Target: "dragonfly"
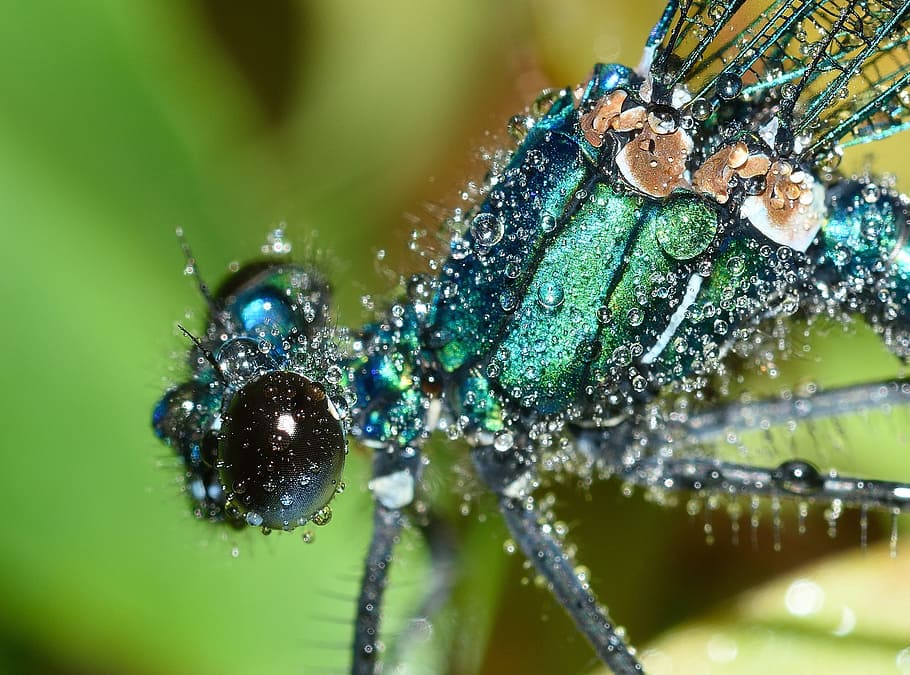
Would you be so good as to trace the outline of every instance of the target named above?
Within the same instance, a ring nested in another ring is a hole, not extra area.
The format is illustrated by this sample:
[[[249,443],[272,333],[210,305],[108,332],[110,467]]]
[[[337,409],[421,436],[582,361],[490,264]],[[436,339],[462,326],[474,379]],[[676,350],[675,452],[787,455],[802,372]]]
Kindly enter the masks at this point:
[[[781,502],[823,506],[832,525],[847,508],[860,511],[864,539],[870,513],[890,515],[892,548],[896,548],[898,516],[910,509],[910,483],[842,474],[798,456],[771,466],[713,455],[709,448],[736,434],[907,404],[910,381],[897,379],[765,399],[724,395],[739,368],[766,368],[794,319],[864,320],[896,356],[910,357],[910,246],[907,235],[908,198],[872,175],[846,176],[838,170],[844,149],[890,136],[910,126],[910,1],[786,0],[768,2],[672,0],[646,38],[639,65],[597,64],[580,85],[543,91],[526,112],[508,122],[516,146],[497,155],[472,207],[454,211],[440,227],[448,247],[424,272],[405,277],[401,295],[359,329],[339,328],[332,318],[329,280],[316,263],[292,260],[280,232],[272,235],[271,255],[242,267],[213,290],[195,275],[208,308],[207,326],[199,336],[186,331],[190,375],[165,392],[152,413],[153,430],[185,461],[186,491],[199,518],[238,528],[285,530],[331,520],[331,501],[341,490],[350,440],[372,450],[373,529],[355,613],[351,673],[376,673],[382,669],[381,609],[395,548],[406,526],[425,532],[435,560],[442,563],[421,491],[434,434],[465,442],[476,479],[493,496],[512,540],[606,666],[616,673],[644,672],[636,651],[590,587],[546,489],[555,481],[616,481],[666,502],[684,494],[726,501],[729,513],[755,514],[762,500],[770,500],[776,523]],[[196,261],[184,243],[189,271]]]

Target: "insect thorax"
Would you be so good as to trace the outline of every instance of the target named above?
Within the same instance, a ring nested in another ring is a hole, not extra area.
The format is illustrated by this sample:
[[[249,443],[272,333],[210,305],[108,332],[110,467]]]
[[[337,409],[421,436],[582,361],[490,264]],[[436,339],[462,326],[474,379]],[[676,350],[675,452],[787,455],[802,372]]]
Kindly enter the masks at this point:
[[[526,430],[528,417],[567,420],[581,416],[587,424],[609,423],[655,397],[663,387],[717,371],[727,352],[749,339],[763,322],[802,310],[830,313],[834,296],[869,293],[868,277],[903,246],[906,207],[899,197],[866,181],[846,181],[826,170],[782,158],[781,139],[760,96],[750,104],[736,97],[710,112],[689,104],[685,110],[648,102],[649,83],[624,66],[602,65],[578,88],[545,95],[535,106],[547,108],[522,121],[523,137],[503,169],[488,178],[482,201],[467,215],[468,227],[454,237],[438,278],[430,281],[432,300],[409,297],[388,318],[365,331],[352,371],[362,420],[354,433],[379,446],[395,439],[406,445],[434,428],[443,394],[450,426],[484,443],[503,433],[507,441]],[[676,90],[672,99],[691,104],[687,92]]]

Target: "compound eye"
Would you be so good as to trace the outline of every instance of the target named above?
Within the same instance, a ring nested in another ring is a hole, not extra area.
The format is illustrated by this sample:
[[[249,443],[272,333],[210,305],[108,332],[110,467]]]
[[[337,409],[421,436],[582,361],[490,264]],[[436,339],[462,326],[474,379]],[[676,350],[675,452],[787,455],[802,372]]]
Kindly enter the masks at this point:
[[[228,509],[236,508],[250,525],[290,529],[309,520],[328,504],[340,483],[346,451],[346,442],[342,426],[334,407],[322,387],[300,374],[284,371],[271,371],[260,376],[240,389],[233,397],[223,417],[223,425],[218,447],[218,470],[228,501]]]

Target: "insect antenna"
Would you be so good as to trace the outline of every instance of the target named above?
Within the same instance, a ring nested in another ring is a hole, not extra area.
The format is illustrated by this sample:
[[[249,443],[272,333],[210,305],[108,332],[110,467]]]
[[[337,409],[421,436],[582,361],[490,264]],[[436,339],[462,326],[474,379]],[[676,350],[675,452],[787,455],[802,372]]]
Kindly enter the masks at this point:
[[[223,385],[228,386],[229,382],[225,378],[220,366],[213,353],[204,346],[199,338],[194,335],[182,325],[178,323],[178,329],[188,338],[193,342],[196,348],[200,350],[204,357],[214,369],[216,376]]]
[[[193,254],[182,228],[178,227],[175,232],[185,259],[185,264],[184,273],[193,277],[197,285],[198,290],[208,305],[213,316],[216,316],[221,308],[211,293],[209,288],[199,273],[197,260]]]

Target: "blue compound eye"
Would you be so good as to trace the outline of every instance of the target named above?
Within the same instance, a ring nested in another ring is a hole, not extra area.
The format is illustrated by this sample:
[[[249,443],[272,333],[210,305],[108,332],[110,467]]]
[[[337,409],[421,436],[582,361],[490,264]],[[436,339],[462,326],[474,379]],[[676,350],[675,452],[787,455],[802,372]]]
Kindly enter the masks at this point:
[[[311,519],[328,504],[340,484],[346,450],[346,442],[342,426],[334,407],[322,387],[300,374],[284,371],[272,371],[264,374],[243,387],[234,395],[223,418],[223,424],[218,446],[218,470],[228,501],[228,513],[234,510],[251,525],[290,529]]]

